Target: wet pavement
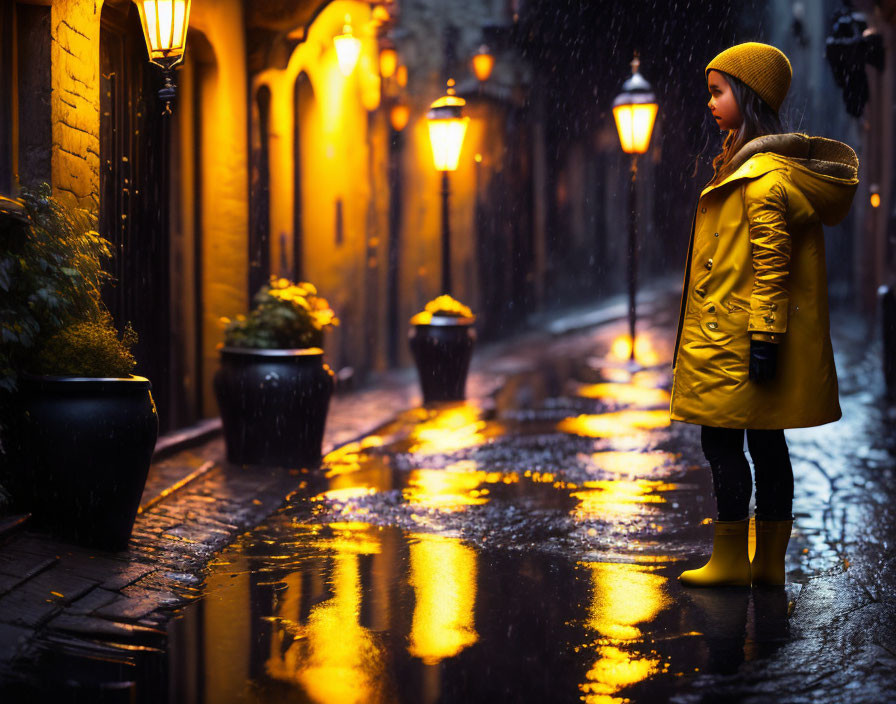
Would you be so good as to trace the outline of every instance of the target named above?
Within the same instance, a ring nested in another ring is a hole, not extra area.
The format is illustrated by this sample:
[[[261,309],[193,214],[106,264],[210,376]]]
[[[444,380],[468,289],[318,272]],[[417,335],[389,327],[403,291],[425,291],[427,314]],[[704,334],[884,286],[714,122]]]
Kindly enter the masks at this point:
[[[273,498],[281,486],[289,492],[283,506],[200,568],[178,567],[188,590],[173,590],[179,601],[145,615],[156,630],[134,641],[129,663],[102,693],[111,701],[114,680],[128,699],[177,703],[537,701],[618,704],[625,702],[875,702],[892,701],[896,687],[896,589],[892,545],[896,532],[896,435],[882,397],[878,360],[862,326],[847,316],[834,318],[844,420],[827,427],[787,432],[796,479],[795,528],[788,551],[786,588],[701,590],[682,588],[675,576],[706,561],[715,505],[695,426],[668,423],[669,361],[676,311],[661,308],[639,327],[638,368],[629,368],[624,323],[617,322],[550,340],[529,336],[479,364],[471,402],[407,410],[327,456],[320,471],[242,476],[245,491],[264,476]],[[58,666],[59,649],[48,648],[44,660]]]

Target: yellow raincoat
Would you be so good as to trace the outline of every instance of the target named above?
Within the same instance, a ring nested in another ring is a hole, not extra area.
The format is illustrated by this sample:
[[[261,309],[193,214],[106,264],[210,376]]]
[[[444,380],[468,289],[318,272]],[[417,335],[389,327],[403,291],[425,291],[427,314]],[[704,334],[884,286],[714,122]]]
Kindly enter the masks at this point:
[[[834,225],[845,219],[857,186],[858,159],[851,147],[836,141],[799,134],[782,134],[760,137],[745,144],[700,195],[691,234],[673,364],[672,420],[726,428],[775,429],[816,426],[841,418],[836,372],[830,339],[823,225]],[[773,381],[760,386],[748,378],[750,337],[779,342],[777,372]]]

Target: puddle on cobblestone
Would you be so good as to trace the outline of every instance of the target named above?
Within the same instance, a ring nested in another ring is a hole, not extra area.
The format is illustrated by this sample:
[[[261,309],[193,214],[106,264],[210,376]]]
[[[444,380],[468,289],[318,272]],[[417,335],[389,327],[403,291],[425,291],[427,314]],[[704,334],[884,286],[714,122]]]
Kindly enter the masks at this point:
[[[172,702],[310,702],[583,701],[593,704],[663,700],[695,672],[729,672],[768,643],[767,610],[758,621],[750,612],[750,592],[702,594],[684,599],[676,579],[683,557],[706,539],[698,527],[705,513],[695,498],[694,469],[683,464],[668,417],[668,374],[652,368],[632,374],[625,365],[557,359],[550,366],[512,376],[490,405],[459,404],[409,411],[378,433],[328,455],[319,477],[296,490],[282,510],[240,540],[212,563],[204,597],[170,625],[171,659],[182,663],[171,682]]]

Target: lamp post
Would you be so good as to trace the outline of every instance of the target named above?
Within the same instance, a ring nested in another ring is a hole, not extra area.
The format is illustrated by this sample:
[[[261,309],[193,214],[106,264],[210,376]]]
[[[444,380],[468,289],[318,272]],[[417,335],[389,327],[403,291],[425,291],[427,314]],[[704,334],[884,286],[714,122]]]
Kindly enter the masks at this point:
[[[171,115],[170,103],[175,97],[176,89],[172,79],[172,69],[183,60],[191,5],[191,0],[134,0],[137,7],[150,61],[164,70],[165,84],[159,91],[159,96],[165,103],[165,114]]]
[[[435,169],[441,172],[442,220],[442,293],[451,294],[450,197],[450,172],[457,169],[461,149],[470,118],[463,115],[464,100],[455,94],[454,79],[448,79],[446,94],[431,104],[427,117]]]
[[[639,72],[640,61],[636,52],[631,64],[632,74],[623,84],[621,93],[616,96],[613,105],[613,113],[622,148],[624,152],[632,155],[629,195],[630,220],[629,225],[628,257],[629,329],[631,341],[630,361],[635,362],[636,283],[637,227],[637,201],[636,180],[638,155],[645,153],[649,144],[658,107],[650,85]]]

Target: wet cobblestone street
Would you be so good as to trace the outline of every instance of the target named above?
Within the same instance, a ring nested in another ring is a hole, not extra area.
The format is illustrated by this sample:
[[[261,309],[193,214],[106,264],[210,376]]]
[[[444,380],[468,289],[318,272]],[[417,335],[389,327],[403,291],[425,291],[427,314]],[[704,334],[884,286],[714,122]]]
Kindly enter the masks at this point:
[[[865,345],[865,328],[848,318],[834,318],[844,420],[830,426],[787,433],[796,476],[795,527],[788,551],[788,585],[781,589],[685,589],[676,575],[704,563],[709,552],[714,501],[695,426],[668,423],[669,361],[675,310],[659,310],[639,327],[638,370],[629,370],[622,322],[556,337],[548,344],[534,335],[478,361],[470,402],[407,410],[329,454],[319,472],[256,472],[216,465],[201,486],[191,485],[152,508],[168,535],[178,532],[166,524],[192,491],[196,512],[221,510],[225,487],[235,503],[263,483],[255,513],[232,520],[232,526],[258,523],[288,495],[285,504],[222,551],[233,530],[206,521],[206,534],[183,533],[179,560],[143,578],[166,583],[171,600],[121,621],[154,630],[151,653],[131,654],[134,670],[126,676],[138,701],[201,702],[391,702],[514,701],[615,703],[630,702],[880,702],[890,700],[896,684],[896,593],[891,545],[896,534],[896,440],[881,395],[875,348]],[[198,460],[221,450],[218,439],[196,453]]]

